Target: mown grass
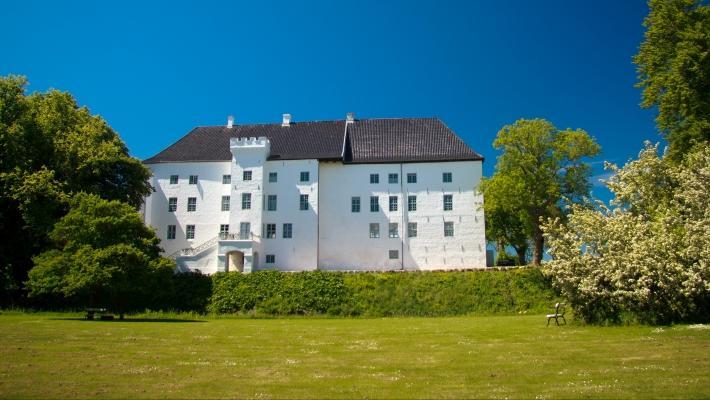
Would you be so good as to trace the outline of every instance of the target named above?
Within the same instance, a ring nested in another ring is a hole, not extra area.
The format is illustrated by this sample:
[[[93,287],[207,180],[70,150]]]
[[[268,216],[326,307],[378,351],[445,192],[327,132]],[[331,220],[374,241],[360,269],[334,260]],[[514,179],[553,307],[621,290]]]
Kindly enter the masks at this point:
[[[6,313],[0,316],[0,397],[103,398],[203,398],[230,397],[271,398],[557,398],[583,397],[606,398],[693,398],[710,396],[710,325],[661,327],[633,326],[620,327],[546,326],[542,315],[423,318],[353,318],[215,319],[209,318],[155,319],[132,319],[125,321],[82,321],[79,314],[40,314]]]

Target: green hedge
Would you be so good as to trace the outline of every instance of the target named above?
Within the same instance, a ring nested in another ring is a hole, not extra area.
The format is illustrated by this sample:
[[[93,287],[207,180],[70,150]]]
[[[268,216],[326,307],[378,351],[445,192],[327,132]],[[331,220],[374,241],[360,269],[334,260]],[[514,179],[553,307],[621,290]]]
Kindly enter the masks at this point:
[[[212,276],[213,288],[208,310],[215,313],[252,313],[272,315],[313,314],[380,316],[440,316],[479,313],[545,312],[557,299],[548,279],[536,268],[517,268],[519,269],[471,271],[352,273],[315,271],[292,273],[264,271],[249,274],[231,273],[219,273]]]

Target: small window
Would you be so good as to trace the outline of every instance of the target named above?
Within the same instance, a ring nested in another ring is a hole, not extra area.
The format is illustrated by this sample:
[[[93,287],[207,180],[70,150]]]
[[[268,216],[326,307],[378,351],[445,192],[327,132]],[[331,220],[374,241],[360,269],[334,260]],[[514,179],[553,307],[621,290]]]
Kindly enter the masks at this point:
[[[222,176],[222,184],[231,184],[231,175],[227,174]]]
[[[186,239],[194,239],[195,237],[195,225],[186,225]]]
[[[248,222],[241,222],[240,225],[239,238],[243,240],[245,240],[250,239],[251,233],[250,223]]]
[[[189,184],[194,185],[196,185],[198,182],[198,175],[190,175],[189,178]]]
[[[371,196],[370,199],[370,211],[373,212],[379,212],[380,209],[379,204],[379,197],[377,196]]]
[[[168,199],[169,203],[168,211],[171,212],[175,212],[177,209],[177,197],[171,197]]]
[[[451,183],[452,181],[452,173],[450,172],[444,172],[442,177],[444,183]]]
[[[269,175],[269,182],[272,183],[276,183],[278,178],[278,176],[276,172],[270,172]]]
[[[171,175],[170,178],[170,184],[178,184],[179,176],[177,175]]]
[[[227,224],[221,224],[219,234],[220,238],[225,239],[228,237],[229,233],[229,225]]]
[[[221,211],[229,211],[230,209],[230,196],[222,196],[221,207]]]
[[[408,173],[407,176],[407,183],[417,183],[417,174],[415,173]]]
[[[283,226],[282,233],[282,237],[285,238],[292,238],[292,224],[290,223],[284,223]]]
[[[389,250],[389,259],[399,259],[399,250]]]
[[[388,180],[390,184],[397,184],[398,182],[398,174],[394,173],[390,173],[388,176]]]
[[[417,198],[415,195],[411,195],[409,196],[408,197],[408,211],[412,212],[417,210]]]
[[[276,237],[276,224],[266,224],[266,237],[267,239],[271,239]]]
[[[167,239],[171,240],[176,238],[176,225],[168,225],[167,228]]]
[[[243,173],[243,181],[251,181],[252,179],[252,171],[248,170],[244,170]]]
[[[399,236],[398,227],[398,223],[389,223],[389,237],[392,238],[398,238]]]
[[[447,237],[453,237],[454,235],[454,227],[453,222],[445,222],[444,225],[444,236]]]
[[[247,209],[251,209],[251,193],[242,193],[242,209],[246,210]]]
[[[360,197],[352,197],[351,200],[351,212],[355,213],[359,213],[360,211]]]
[[[308,196],[307,194],[301,194],[300,197],[300,210],[307,210],[309,209]]]
[[[379,182],[379,174],[370,174],[370,183],[373,184],[378,184]]]
[[[277,209],[277,196],[275,195],[268,195],[267,200],[267,211],[276,211]]]
[[[397,211],[398,209],[398,200],[397,196],[390,196],[389,199],[389,211]]]
[[[274,264],[275,262],[275,255],[271,254],[267,254],[265,257],[265,262],[268,264]]]
[[[378,238],[380,237],[379,224],[377,223],[370,223],[369,226],[369,237],[372,238]]]
[[[407,232],[408,230],[408,237],[417,237],[417,223],[415,222],[412,222],[408,223]]]
[[[309,177],[309,172],[307,171],[304,171],[300,172],[300,182],[309,182],[310,178]]]
[[[447,195],[444,195],[443,198],[443,205],[444,211],[449,211],[453,210],[453,195],[449,195],[451,194]]]
[[[196,211],[196,197],[189,197],[188,200],[187,206],[187,210],[188,212],[192,212]]]

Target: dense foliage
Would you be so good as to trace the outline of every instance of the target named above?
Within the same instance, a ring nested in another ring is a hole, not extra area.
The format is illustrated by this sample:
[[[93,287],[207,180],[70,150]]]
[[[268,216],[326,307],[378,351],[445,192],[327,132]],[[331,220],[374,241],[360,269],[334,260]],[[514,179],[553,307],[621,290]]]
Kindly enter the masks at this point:
[[[574,206],[566,224],[557,219],[549,221],[544,227],[553,260],[546,267],[546,271],[553,279],[554,283],[570,301],[578,315],[589,321],[618,321],[624,312],[630,312],[638,319],[645,322],[657,323],[710,318],[710,208],[707,203],[710,196],[710,146],[699,146],[679,164],[670,162],[669,156],[659,157],[657,147],[648,144],[636,160],[632,161],[622,168],[608,165],[615,175],[606,183],[615,196],[609,208],[601,203],[596,210]]]

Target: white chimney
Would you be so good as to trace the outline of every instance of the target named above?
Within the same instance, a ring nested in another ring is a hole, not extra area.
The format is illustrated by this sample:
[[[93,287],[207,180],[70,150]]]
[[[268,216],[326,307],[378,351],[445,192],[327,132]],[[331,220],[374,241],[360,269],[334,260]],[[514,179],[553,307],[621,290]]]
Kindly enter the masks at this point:
[[[283,113],[282,125],[283,127],[287,127],[290,126],[291,118],[292,117],[291,114],[285,113],[284,115]]]
[[[346,121],[349,125],[350,124],[354,123],[354,119],[355,117],[353,112],[348,112],[346,115]]]
[[[230,115],[227,119],[227,128],[231,129],[233,126],[234,121],[234,117]]]

